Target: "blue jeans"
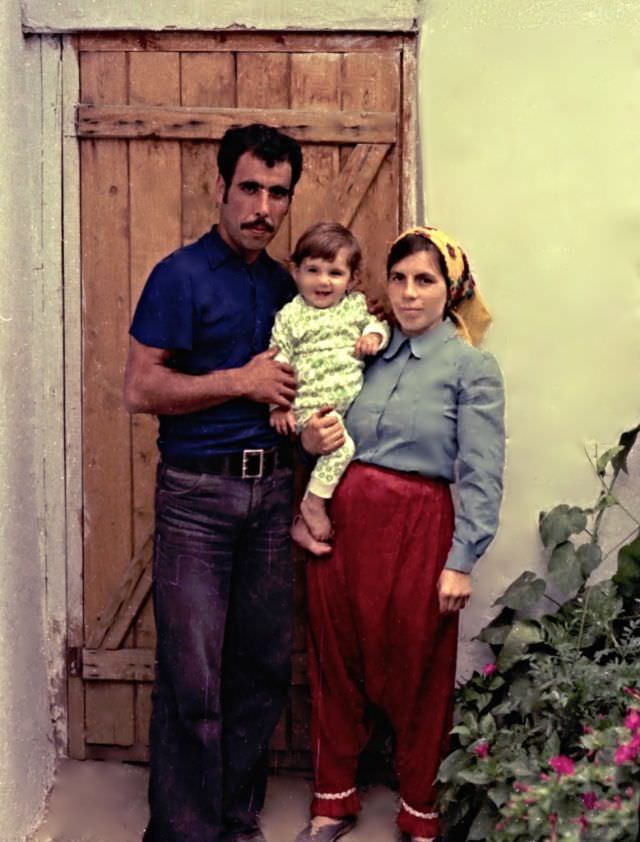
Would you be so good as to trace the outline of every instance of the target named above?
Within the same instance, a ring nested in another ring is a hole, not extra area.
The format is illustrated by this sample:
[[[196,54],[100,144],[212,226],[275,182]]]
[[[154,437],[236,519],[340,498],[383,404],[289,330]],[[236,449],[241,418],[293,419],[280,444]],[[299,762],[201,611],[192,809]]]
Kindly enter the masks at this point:
[[[157,636],[156,672],[150,732],[150,822],[144,837],[145,842],[228,842],[256,827],[256,818],[263,805],[266,786],[267,745],[287,697],[290,675],[291,627],[291,558],[289,532],[292,498],[291,469],[278,468],[266,478],[249,480],[209,474],[198,474],[161,464],[158,469],[156,492],[156,527],[153,570],[153,597]]]

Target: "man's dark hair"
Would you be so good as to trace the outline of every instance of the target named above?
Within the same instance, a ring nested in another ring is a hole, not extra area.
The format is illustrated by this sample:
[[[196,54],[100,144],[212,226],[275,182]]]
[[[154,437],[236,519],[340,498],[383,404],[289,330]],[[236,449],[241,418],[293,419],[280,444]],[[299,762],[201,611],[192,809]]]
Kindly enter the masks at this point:
[[[249,152],[262,161],[269,167],[273,167],[276,163],[289,162],[292,172],[290,190],[290,197],[300,177],[302,168],[302,151],[297,141],[274,128],[263,124],[251,124],[251,125],[228,129],[222,138],[217,157],[218,169],[225,185],[224,201],[232,182],[238,160],[245,152]]]

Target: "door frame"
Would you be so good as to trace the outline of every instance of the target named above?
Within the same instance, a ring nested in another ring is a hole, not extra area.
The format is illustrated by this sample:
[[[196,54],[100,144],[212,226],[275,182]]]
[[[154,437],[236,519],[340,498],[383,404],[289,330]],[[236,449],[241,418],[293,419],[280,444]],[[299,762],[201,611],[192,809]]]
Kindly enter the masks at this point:
[[[46,394],[42,402],[42,415],[54,413],[60,435],[50,435],[51,423],[42,442],[43,462],[54,469],[45,472],[43,490],[45,576],[48,583],[45,609],[48,632],[48,655],[50,698],[57,756],[85,757],[84,724],[84,693],[79,656],[84,642],[83,615],[82,344],[82,305],[80,215],[80,167],[79,142],[76,132],[76,106],[80,99],[79,59],[76,34],[40,37],[41,66],[34,69],[43,103],[41,125],[43,157],[42,182],[43,204],[49,211],[47,219],[42,218],[43,240],[44,287],[42,326],[48,337],[43,355],[48,358]],[[402,90],[413,92],[413,105],[400,129],[403,167],[400,178],[402,192],[401,229],[415,222],[420,209],[418,197],[422,192],[419,169],[417,112],[418,108],[416,67],[418,43],[416,28],[392,34],[403,36]],[[316,37],[353,34],[353,30],[337,29],[325,32],[309,31]],[[50,113],[47,108],[49,100],[55,105]]]

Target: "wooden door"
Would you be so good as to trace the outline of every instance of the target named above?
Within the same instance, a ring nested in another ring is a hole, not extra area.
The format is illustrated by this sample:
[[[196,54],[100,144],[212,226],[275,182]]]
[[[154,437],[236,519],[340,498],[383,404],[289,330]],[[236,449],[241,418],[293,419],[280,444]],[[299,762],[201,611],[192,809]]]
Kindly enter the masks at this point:
[[[132,312],[151,267],[164,255],[201,235],[217,218],[213,199],[218,141],[228,126],[261,121],[288,131],[304,145],[304,170],[289,214],[270,250],[276,258],[285,258],[305,226],[321,219],[336,219],[351,227],[361,241],[366,259],[365,288],[375,294],[381,287],[386,249],[401,225],[412,221],[413,148],[414,36],[388,35],[223,32],[167,34],[98,34],[79,37],[80,99],[77,115],[81,170],[81,237],[83,316],[83,487],[84,647],[71,653],[70,692],[80,701],[70,725],[75,756],[146,760],[155,633],[149,597],[156,422],[147,416],[129,417],[122,406],[122,380]],[[295,587],[296,623],[293,681],[289,706],[272,740],[273,762],[282,768],[307,767],[308,717],[304,648],[302,559],[298,559]]]

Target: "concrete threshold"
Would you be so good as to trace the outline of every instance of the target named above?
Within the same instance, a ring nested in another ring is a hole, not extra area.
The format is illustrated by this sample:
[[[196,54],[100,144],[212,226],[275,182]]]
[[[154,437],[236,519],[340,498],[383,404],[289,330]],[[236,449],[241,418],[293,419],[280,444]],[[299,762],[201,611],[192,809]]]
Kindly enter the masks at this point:
[[[146,798],[147,767],[121,763],[64,760],[60,763],[48,802],[44,821],[27,842],[139,842],[146,824],[148,813]],[[311,782],[296,777],[277,776],[270,778],[262,825],[267,842],[292,842],[307,820],[311,793]],[[347,842],[397,842],[394,822],[397,806],[397,796],[385,787],[374,787],[363,793],[363,810],[355,829],[342,838]]]

